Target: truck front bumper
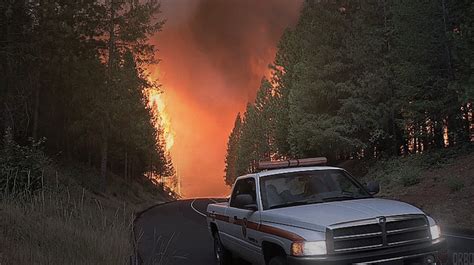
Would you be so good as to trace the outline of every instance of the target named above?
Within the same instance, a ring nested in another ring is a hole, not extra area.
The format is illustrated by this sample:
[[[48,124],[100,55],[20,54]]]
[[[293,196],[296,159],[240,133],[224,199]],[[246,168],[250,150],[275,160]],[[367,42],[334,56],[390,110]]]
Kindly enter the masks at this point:
[[[374,264],[408,264],[415,263],[424,264],[425,259],[429,256],[435,257],[436,264],[445,264],[447,259],[446,244],[445,239],[440,239],[426,244],[405,246],[396,248],[389,248],[372,251],[359,252],[346,254],[304,257],[288,257],[288,261],[290,265],[327,265],[343,265],[359,263]]]

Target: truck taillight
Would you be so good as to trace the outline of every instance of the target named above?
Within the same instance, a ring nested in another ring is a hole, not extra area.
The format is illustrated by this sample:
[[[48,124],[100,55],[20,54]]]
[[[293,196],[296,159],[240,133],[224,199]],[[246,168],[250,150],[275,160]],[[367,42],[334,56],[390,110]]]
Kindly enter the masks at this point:
[[[327,158],[323,157],[319,157],[315,158],[297,159],[292,160],[282,161],[263,161],[259,162],[259,167],[257,167],[261,170],[270,169],[287,168],[292,167],[306,166],[310,166],[325,165],[327,162]]]

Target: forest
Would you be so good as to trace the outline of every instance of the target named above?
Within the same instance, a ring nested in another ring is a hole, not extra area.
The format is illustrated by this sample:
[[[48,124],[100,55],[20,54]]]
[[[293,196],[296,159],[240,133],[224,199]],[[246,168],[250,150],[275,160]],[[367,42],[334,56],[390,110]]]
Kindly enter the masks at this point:
[[[159,127],[148,103],[147,92],[152,90],[159,91],[160,87],[146,72],[147,66],[158,63],[155,47],[149,43],[149,38],[163,27],[164,21],[158,18],[160,7],[159,1],[117,0],[81,0],[77,1],[59,0],[18,0],[0,2],[0,127],[3,140],[0,146],[1,188],[12,189],[12,182],[8,183],[9,176],[17,176],[17,186],[25,182],[28,174],[28,184],[40,175],[43,164],[51,159],[58,161],[78,161],[100,170],[102,190],[107,188],[107,177],[112,173],[130,180],[151,172],[159,175],[172,175],[173,168],[169,157],[166,153],[163,132]]]
[[[327,156],[330,163],[350,159],[379,159],[398,156],[405,156],[430,150],[471,144],[474,140],[473,111],[474,87],[473,69],[474,45],[474,2],[467,0],[422,0],[418,1],[356,0],[308,0],[304,3],[297,25],[285,31],[280,41],[270,77],[263,78],[254,102],[248,103],[245,113],[237,115],[233,129],[229,137],[225,162],[225,182],[231,186],[237,176],[255,171],[259,161],[320,156]]]

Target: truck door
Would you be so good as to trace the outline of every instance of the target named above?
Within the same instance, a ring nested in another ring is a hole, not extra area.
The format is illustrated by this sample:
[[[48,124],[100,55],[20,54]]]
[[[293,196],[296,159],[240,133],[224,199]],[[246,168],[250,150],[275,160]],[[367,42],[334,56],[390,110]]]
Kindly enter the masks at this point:
[[[257,229],[260,222],[260,213],[257,208],[251,209],[245,206],[254,205],[257,207],[257,200],[256,183],[254,177],[249,177],[251,178],[241,179],[236,182],[232,196],[230,200],[230,205],[228,212],[230,224],[231,234],[234,238],[236,252],[244,258],[250,261],[260,261],[261,249],[259,245],[256,228]],[[246,195],[251,201],[245,205],[240,205],[236,199],[236,197],[240,195]]]

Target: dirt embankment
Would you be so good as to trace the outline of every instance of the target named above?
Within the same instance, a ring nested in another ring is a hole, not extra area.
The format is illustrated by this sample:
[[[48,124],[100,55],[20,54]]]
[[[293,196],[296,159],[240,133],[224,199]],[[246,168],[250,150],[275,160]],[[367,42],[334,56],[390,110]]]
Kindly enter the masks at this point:
[[[372,180],[378,181],[381,185],[381,192],[376,196],[407,202],[420,208],[439,222],[442,226],[451,228],[474,229],[474,144],[471,145],[432,151],[421,154],[415,154],[404,157],[395,157],[373,161],[367,160],[350,160],[341,162],[337,165],[346,169],[359,179],[363,183]]]
[[[438,168],[424,169],[418,183],[412,186],[404,187],[403,185],[393,186],[390,190],[386,190],[382,195],[410,203],[419,207],[438,221],[441,225],[446,226],[459,228],[474,229],[474,155],[470,154],[455,158],[449,163]]]

